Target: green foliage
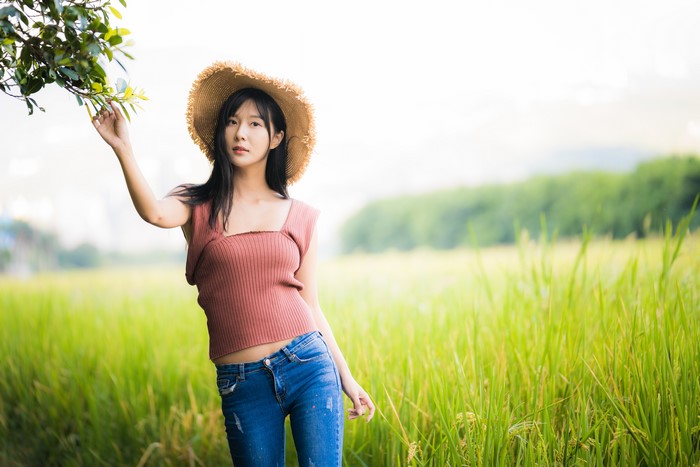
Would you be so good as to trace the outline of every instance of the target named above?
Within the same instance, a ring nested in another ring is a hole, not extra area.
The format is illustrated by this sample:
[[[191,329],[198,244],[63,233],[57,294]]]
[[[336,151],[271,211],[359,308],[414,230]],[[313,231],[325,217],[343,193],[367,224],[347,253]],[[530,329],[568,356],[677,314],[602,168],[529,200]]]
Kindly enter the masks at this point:
[[[121,18],[119,11],[111,5],[109,0],[15,0],[6,2],[0,10],[0,91],[25,101],[30,115],[38,104],[32,96],[48,84],[55,83],[75,96],[81,106],[86,99],[97,110],[106,104],[108,100],[118,103],[128,118],[127,105],[134,111],[138,101],[147,99],[142,91],[131,86],[121,79],[111,86],[103,66],[107,62],[114,61],[124,68],[123,64],[115,55],[133,59],[123,48],[130,44],[123,39],[131,32],[127,29],[111,26],[110,15]],[[125,0],[119,0],[122,6],[126,6]]]
[[[58,252],[58,263],[61,268],[93,268],[98,266],[100,261],[100,254],[98,249],[94,245],[87,243],[82,243],[74,248],[66,250],[62,250]]]
[[[700,190],[700,159],[692,156],[659,159],[639,165],[633,173],[578,172],[556,176],[540,176],[516,184],[454,189],[416,196],[406,196],[372,202],[348,220],[341,230],[342,243],[344,252],[360,251],[378,252],[390,249],[407,250],[423,246],[441,249],[447,249],[472,243],[471,230],[480,245],[513,243],[522,229],[536,236],[542,233],[548,235],[577,236],[585,229],[595,234],[622,238],[632,233],[641,238],[652,232],[661,232],[667,220],[676,223],[687,214]],[[698,227],[700,219],[694,218],[689,227]],[[546,221],[548,231],[542,232],[542,216]]]

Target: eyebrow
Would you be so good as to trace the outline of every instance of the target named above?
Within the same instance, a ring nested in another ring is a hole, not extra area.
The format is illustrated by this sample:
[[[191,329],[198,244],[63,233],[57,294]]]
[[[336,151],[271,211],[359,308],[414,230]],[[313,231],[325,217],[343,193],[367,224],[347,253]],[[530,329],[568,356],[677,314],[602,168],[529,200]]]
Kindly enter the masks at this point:
[[[264,120],[262,116],[255,114],[257,115],[252,115],[248,118],[255,118],[259,119]],[[236,118],[236,116],[235,115],[231,115],[227,118],[230,119]]]

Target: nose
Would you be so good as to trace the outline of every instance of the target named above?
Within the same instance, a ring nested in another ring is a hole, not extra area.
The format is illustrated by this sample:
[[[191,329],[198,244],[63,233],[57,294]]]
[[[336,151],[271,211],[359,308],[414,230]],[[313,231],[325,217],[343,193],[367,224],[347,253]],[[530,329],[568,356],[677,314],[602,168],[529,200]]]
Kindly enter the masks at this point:
[[[247,136],[247,132],[245,128],[245,125],[238,125],[236,128],[235,132],[235,136],[236,140],[246,140]]]

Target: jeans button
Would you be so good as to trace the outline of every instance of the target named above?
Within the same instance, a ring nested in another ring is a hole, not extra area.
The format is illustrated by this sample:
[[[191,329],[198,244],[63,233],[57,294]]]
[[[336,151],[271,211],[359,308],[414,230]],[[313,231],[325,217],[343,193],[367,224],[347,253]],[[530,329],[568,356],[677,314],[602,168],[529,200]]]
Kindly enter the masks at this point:
[[[271,359],[267,358],[264,360],[264,364],[269,367],[270,365],[270,360]]]

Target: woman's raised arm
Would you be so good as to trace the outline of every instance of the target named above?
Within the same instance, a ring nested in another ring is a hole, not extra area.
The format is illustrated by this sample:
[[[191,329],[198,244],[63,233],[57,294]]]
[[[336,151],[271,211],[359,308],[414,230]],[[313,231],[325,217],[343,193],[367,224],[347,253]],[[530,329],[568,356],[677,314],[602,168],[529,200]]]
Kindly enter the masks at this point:
[[[128,132],[128,126],[126,120],[115,103],[110,102],[111,112],[105,108],[95,116],[92,121],[95,128],[100,135],[113,149],[120,163],[131,198],[138,213],[145,221],[158,227],[169,228],[181,226],[187,223],[190,217],[190,207],[177,196],[177,190],[173,190],[164,199],[157,199],[143,175],[135,159]]]

